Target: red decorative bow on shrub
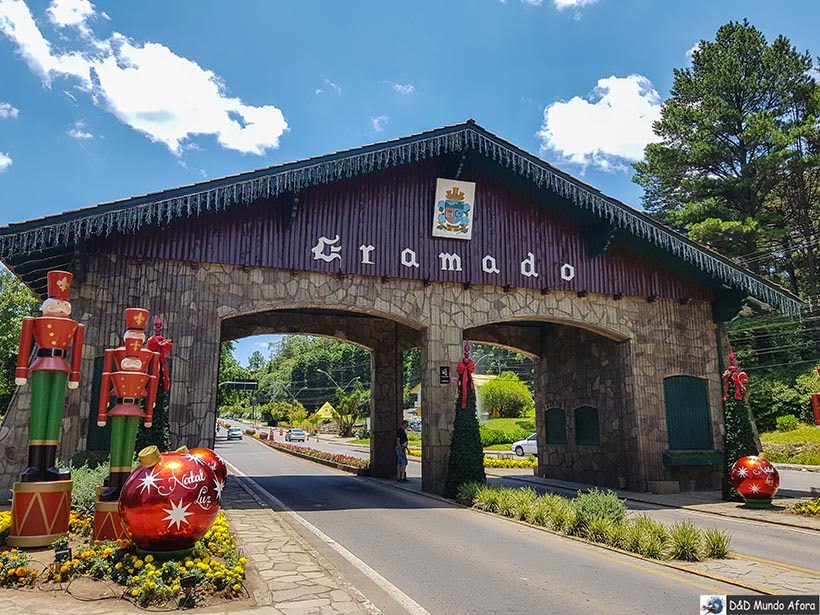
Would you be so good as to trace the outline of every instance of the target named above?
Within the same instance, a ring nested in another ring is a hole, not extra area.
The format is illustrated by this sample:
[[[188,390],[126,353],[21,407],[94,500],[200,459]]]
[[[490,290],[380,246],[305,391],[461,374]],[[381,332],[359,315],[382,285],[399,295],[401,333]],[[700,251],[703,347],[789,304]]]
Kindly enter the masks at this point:
[[[172,340],[163,338],[162,333],[163,324],[159,315],[157,315],[154,324],[155,334],[148,339],[145,346],[151,351],[160,353],[160,361],[163,377],[164,390],[168,391],[170,388],[170,380],[167,361],[167,356],[170,352],[172,348]]]
[[[723,401],[727,401],[729,393],[729,384],[730,379],[734,385],[734,396],[736,400],[746,399],[747,391],[746,383],[748,382],[748,377],[746,373],[742,371],[738,371],[739,369],[736,364],[734,351],[730,349],[729,358],[731,363],[723,375],[724,384]]]
[[[466,409],[467,404],[468,388],[474,391],[474,385],[472,375],[475,370],[475,364],[470,358],[470,344],[468,340],[465,344],[465,353],[464,358],[457,366],[457,370],[461,387],[462,398],[461,403],[461,408]]]

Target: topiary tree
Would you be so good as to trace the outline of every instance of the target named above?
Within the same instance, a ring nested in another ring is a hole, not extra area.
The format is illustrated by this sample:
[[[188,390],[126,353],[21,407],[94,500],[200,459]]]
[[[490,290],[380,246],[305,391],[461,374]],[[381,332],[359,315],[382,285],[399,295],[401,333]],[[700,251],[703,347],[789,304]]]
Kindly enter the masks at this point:
[[[514,372],[505,372],[487,383],[481,388],[479,393],[482,401],[483,407],[494,418],[516,418],[527,415],[534,410],[534,403],[532,394],[528,386]]]
[[[483,449],[479,432],[479,426],[476,414],[476,397],[472,374],[476,366],[470,358],[470,344],[466,341],[464,359],[458,364],[458,392],[448,467],[448,475],[444,491],[446,497],[455,498],[461,485],[472,482],[487,482],[483,464]]]
[[[730,351],[729,355],[730,365],[723,374],[724,388],[724,418],[725,424],[724,447],[724,470],[722,482],[722,491],[723,499],[729,501],[743,501],[742,497],[737,493],[730,481],[730,473],[733,465],[739,458],[750,455],[758,455],[759,451],[756,443],[754,428],[751,421],[751,415],[746,397],[746,385],[748,378],[745,372],[740,371],[736,364],[734,352]]]

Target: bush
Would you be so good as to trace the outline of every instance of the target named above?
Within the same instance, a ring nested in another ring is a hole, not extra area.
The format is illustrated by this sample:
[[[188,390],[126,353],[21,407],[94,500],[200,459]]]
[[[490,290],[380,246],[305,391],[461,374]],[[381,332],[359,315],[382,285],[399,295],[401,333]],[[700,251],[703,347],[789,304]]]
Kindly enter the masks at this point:
[[[798,377],[797,382],[793,387],[790,383],[773,377],[765,378],[753,378],[749,384],[749,401],[759,431],[771,431],[776,428],[777,418],[786,415],[793,415],[806,422],[810,421],[812,415],[810,397],[812,392],[816,392],[820,389],[809,390],[815,379],[820,379],[815,373],[813,377],[809,374]]]
[[[525,513],[524,520],[531,524],[545,527],[550,525],[551,513],[557,501],[564,500],[561,497],[553,494],[546,494],[538,497],[529,507]]]
[[[524,439],[531,435],[532,431],[526,431],[520,428],[510,431],[504,431],[480,426],[479,431],[482,447],[486,447],[498,444],[511,444],[516,441]]]
[[[820,517],[820,497],[810,500],[803,501],[795,505],[788,510],[794,514],[797,514],[805,516],[815,516]]]
[[[607,517],[594,517],[591,519],[587,520],[583,530],[586,538],[594,542],[606,544],[612,544],[616,535],[617,528],[620,524]]]
[[[499,489],[486,485],[480,484],[475,496],[474,503],[474,507],[480,510],[493,513],[498,512],[499,494]]]
[[[777,417],[776,422],[776,429],[781,432],[794,431],[798,429],[799,425],[799,420],[794,414],[788,414],[783,416]]]
[[[555,506],[552,507],[550,521],[550,526],[556,531],[571,535],[576,534],[579,528],[579,522],[577,510],[568,500],[563,499],[560,503],[556,502]]]
[[[95,467],[90,467],[85,464],[78,467],[70,467],[73,482],[72,493],[72,508],[78,513],[85,516],[93,516],[96,498],[96,491],[98,486],[102,485],[109,472],[109,467],[106,462]]]
[[[481,387],[479,391],[483,406],[492,416],[504,418],[515,418],[523,416],[532,411],[534,407],[533,396],[527,385],[514,372],[505,372]]]
[[[672,558],[685,561],[701,561],[702,538],[700,530],[691,523],[687,521],[674,523],[669,532],[669,538],[670,548],[669,553]]]
[[[640,515],[630,522],[629,534],[626,540],[628,550],[653,559],[661,559],[665,556],[669,539],[667,529],[663,524],[644,515]]]
[[[622,523],[626,515],[626,505],[613,490],[604,491],[594,488],[585,493],[579,492],[573,503],[578,513],[579,524],[583,529],[594,519],[609,519],[615,523]]]
[[[471,482],[460,485],[456,497],[456,501],[467,506],[472,506],[474,503],[479,490],[486,485],[476,482]]]
[[[731,535],[723,529],[714,528],[708,528],[703,531],[703,547],[704,555],[709,558],[720,559],[727,558],[730,552],[730,547]]]

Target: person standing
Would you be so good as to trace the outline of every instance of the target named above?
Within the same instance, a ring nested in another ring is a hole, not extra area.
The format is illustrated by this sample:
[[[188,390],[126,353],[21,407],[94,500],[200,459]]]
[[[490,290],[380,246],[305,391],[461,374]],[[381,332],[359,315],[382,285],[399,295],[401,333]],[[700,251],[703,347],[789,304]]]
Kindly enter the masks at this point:
[[[408,482],[406,474],[406,470],[408,462],[407,455],[407,451],[408,437],[406,431],[408,424],[407,420],[403,420],[396,434],[397,473],[396,474],[396,478],[398,482]]]

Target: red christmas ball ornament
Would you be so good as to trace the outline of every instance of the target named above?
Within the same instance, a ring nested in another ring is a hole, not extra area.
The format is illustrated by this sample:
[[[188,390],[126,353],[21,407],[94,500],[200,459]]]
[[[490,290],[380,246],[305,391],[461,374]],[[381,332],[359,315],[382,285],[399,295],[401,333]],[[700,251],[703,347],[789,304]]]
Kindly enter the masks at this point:
[[[765,507],[769,506],[779,487],[780,480],[778,472],[770,462],[757,456],[745,456],[735,461],[730,474],[730,479],[734,487],[743,498],[749,506],[760,506]]]
[[[228,472],[227,467],[224,461],[217,453],[210,449],[202,447],[190,449],[190,454],[196,456],[208,465],[213,471],[223,487],[224,487],[227,479]]]
[[[192,549],[194,545],[212,526],[218,513],[222,486],[213,471],[202,459],[193,455],[184,447],[175,451],[160,454],[156,446],[148,446],[139,453],[140,465],[130,476],[123,487],[119,501],[119,511],[122,525],[128,535],[140,551],[167,556],[183,555]]]

